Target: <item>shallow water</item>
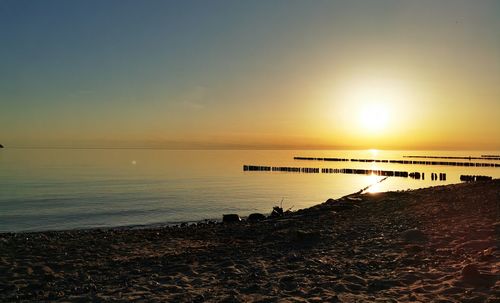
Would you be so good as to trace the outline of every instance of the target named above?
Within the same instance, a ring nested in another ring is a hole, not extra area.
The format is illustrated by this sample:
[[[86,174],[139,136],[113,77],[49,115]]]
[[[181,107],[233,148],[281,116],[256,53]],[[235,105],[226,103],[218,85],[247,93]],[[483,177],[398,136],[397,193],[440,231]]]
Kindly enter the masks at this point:
[[[381,163],[303,161],[294,160],[293,156],[392,159],[403,159],[404,155],[480,156],[484,154],[499,154],[499,151],[345,151],[309,150],[305,151],[289,150],[272,151],[264,150],[241,151],[225,150],[208,151],[190,150],[112,149],[7,149],[0,150],[0,231],[31,231],[172,223],[210,219],[219,219],[223,213],[237,213],[243,216],[253,212],[268,212],[283,199],[283,208],[300,209],[354,192],[383,178],[378,176],[334,174],[313,174],[266,172],[245,172],[241,169],[245,164],[256,165],[328,168],[358,168],[380,170],[391,170],[426,173],[426,180],[392,177],[370,188],[370,191],[384,191],[426,187],[460,182],[458,177],[463,174],[500,177],[500,168],[409,165]],[[447,181],[431,181],[430,176],[431,172],[447,174]],[[470,162],[500,163],[492,160],[473,160]],[[469,160],[441,160],[446,161],[469,162]]]

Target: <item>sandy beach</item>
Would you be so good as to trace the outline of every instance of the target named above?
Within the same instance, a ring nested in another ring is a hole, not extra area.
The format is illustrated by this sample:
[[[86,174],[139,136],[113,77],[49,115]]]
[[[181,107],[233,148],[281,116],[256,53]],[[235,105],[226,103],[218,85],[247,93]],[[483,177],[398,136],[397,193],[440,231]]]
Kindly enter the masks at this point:
[[[187,226],[135,229],[127,228],[30,233],[0,233],[0,302],[27,301],[122,302],[343,302],[500,302],[500,180],[493,181],[451,185],[408,191],[355,195],[325,202],[311,208],[293,212],[283,217],[253,223],[245,222],[230,224],[195,224]]]

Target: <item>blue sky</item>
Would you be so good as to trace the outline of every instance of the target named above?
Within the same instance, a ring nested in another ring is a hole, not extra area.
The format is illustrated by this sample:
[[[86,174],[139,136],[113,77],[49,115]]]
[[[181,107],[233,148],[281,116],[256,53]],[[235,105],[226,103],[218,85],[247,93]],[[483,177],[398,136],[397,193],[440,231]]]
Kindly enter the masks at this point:
[[[383,139],[379,147],[396,147],[402,133],[389,133],[371,138],[346,132],[346,127],[332,125],[339,112],[348,107],[345,100],[324,98],[330,86],[333,96],[340,83],[354,81],[361,90],[366,77],[399,79],[414,88],[414,96],[424,92],[411,106],[426,108],[408,119],[425,119],[427,127],[410,127],[405,131],[423,134],[417,142],[405,142],[413,147],[465,147],[500,148],[499,139],[486,139],[499,134],[500,125],[493,113],[499,111],[500,55],[500,2],[496,1],[10,1],[0,0],[0,137],[4,145],[25,146],[153,146],[176,147],[219,146],[280,147],[339,146],[336,138],[341,137],[346,147],[369,147]],[[464,119],[475,125],[473,131],[453,122]]]

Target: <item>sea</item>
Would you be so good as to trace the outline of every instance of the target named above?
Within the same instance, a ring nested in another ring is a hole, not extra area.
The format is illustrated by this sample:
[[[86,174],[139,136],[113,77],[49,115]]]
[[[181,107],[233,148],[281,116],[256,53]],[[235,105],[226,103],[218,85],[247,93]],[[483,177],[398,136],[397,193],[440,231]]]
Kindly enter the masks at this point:
[[[166,225],[207,220],[221,220],[223,214],[236,213],[243,217],[255,212],[269,214],[273,206],[282,206],[284,210],[298,210],[321,203],[330,198],[339,198],[369,186],[368,193],[414,189],[449,184],[460,183],[460,175],[482,175],[500,179],[500,167],[484,167],[402,164],[396,163],[345,161],[314,161],[295,160],[294,157],[400,160],[444,161],[500,164],[499,160],[485,159],[421,159],[404,157],[412,156],[480,157],[484,155],[498,155],[500,151],[408,151],[386,150],[175,150],[153,149],[55,149],[5,148],[0,150],[0,232],[40,231],[116,227],[137,227]],[[321,173],[321,168],[378,170],[416,172],[423,173],[426,178],[390,177],[380,182],[385,177],[374,174]],[[244,171],[243,165],[308,168],[319,168],[319,173],[268,171]],[[432,180],[431,173],[446,173],[446,179]]]

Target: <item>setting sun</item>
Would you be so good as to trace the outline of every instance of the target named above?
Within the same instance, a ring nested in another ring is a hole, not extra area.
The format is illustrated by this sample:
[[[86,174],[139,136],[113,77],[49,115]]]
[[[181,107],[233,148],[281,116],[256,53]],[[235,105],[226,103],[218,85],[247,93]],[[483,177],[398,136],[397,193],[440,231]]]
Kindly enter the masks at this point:
[[[345,83],[341,89],[338,101],[344,103],[344,115],[351,117],[350,113],[354,113],[354,120],[346,121],[342,122],[349,125],[350,130],[353,134],[365,136],[383,135],[387,135],[395,132],[394,125],[401,125],[404,120],[404,109],[412,101],[408,92],[407,84],[404,81],[391,78],[382,77],[381,75],[368,77],[362,75],[353,77],[350,81]]]
[[[389,121],[389,116],[388,109],[383,105],[374,104],[370,104],[365,106],[361,108],[359,115],[359,123],[362,129],[366,131],[374,133],[378,133],[382,131],[387,128]]]

